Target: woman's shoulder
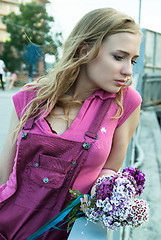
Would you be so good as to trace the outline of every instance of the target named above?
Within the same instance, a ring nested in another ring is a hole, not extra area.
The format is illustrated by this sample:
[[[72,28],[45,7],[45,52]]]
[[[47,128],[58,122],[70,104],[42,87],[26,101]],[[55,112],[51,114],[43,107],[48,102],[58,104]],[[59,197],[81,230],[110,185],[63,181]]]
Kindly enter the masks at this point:
[[[26,85],[21,89],[14,95],[13,96],[13,100],[15,100],[17,104],[21,104],[25,105],[29,103],[27,102],[30,102],[36,95],[36,90],[34,88],[30,88],[30,87]]]
[[[118,119],[118,123],[117,127],[121,126],[125,121],[140,104],[141,104],[142,100],[142,99],[138,91],[131,87],[128,87],[123,89],[123,112],[122,116]]]
[[[20,119],[21,116],[23,111],[24,111],[26,106],[30,103],[31,100],[35,98],[36,94],[36,90],[32,88],[27,87],[29,86],[25,86],[14,95],[12,97],[15,109],[17,113],[18,118]]]
[[[141,96],[137,90],[131,87],[126,87],[128,88],[123,88],[123,104],[127,104],[130,103],[128,104],[135,103],[141,103],[142,101],[142,100]]]

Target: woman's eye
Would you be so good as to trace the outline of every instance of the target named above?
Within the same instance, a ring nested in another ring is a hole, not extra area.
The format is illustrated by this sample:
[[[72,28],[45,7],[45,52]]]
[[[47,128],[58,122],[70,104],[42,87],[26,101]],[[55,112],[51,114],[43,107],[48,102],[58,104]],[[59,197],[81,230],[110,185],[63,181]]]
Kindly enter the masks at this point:
[[[137,62],[133,60],[131,61],[132,65],[138,64],[137,63]]]
[[[118,61],[121,61],[125,58],[124,57],[117,55],[112,56]]]

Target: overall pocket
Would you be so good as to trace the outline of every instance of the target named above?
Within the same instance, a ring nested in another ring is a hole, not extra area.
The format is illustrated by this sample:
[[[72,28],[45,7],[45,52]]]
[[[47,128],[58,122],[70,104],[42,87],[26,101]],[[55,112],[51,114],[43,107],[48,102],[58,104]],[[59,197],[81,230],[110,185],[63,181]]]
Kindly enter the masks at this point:
[[[73,164],[69,161],[64,160],[56,157],[44,155],[45,154],[41,154],[26,166],[20,182],[19,181],[19,186],[15,203],[20,206],[26,207],[31,209],[41,209],[42,206],[45,209],[50,209],[54,207],[57,196],[63,184],[68,173],[73,166]]]
[[[56,189],[61,187],[64,181],[65,177],[72,166],[71,163],[66,161],[59,158],[54,157],[41,154],[40,154],[38,159],[33,162],[32,163],[31,165],[27,166],[28,170],[27,168],[24,175],[28,175],[29,173],[30,179],[31,181],[38,184],[40,186],[47,188],[52,188]]]

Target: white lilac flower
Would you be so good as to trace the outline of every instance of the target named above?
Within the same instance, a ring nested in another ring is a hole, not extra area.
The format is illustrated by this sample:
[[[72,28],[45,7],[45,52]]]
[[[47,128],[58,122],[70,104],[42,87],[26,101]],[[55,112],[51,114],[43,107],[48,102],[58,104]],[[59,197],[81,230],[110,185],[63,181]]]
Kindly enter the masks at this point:
[[[96,202],[96,206],[99,207],[103,207],[104,203],[103,205],[104,202],[100,199],[99,198]]]
[[[95,222],[100,221],[106,227],[111,229],[115,229],[120,226],[130,225],[134,227],[140,226],[143,222],[147,221],[149,213],[149,208],[147,202],[143,200],[139,200],[134,197],[138,194],[140,195],[143,189],[143,184],[145,180],[144,178],[144,174],[137,170],[130,168],[130,170],[126,169],[123,173],[119,173],[113,176],[108,176],[97,179],[96,189],[96,193],[92,196],[91,200],[87,204],[87,208],[83,210],[85,214],[89,220]]]
[[[104,213],[105,212],[109,212],[113,210],[111,209],[113,209],[111,204],[109,203],[107,203],[103,208]]]

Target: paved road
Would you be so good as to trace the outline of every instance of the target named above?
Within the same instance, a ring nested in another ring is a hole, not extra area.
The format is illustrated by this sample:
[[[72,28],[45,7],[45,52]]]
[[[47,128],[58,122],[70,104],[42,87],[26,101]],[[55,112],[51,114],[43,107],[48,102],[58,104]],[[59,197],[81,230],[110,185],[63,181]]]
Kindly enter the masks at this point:
[[[20,89],[16,88],[15,89],[2,91],[2,89],[0,89],[0,152],[2,149],[2,147],[8,131],[10,121],[10,117],[12,112],[13,107],[12,96],[14,94]]]

